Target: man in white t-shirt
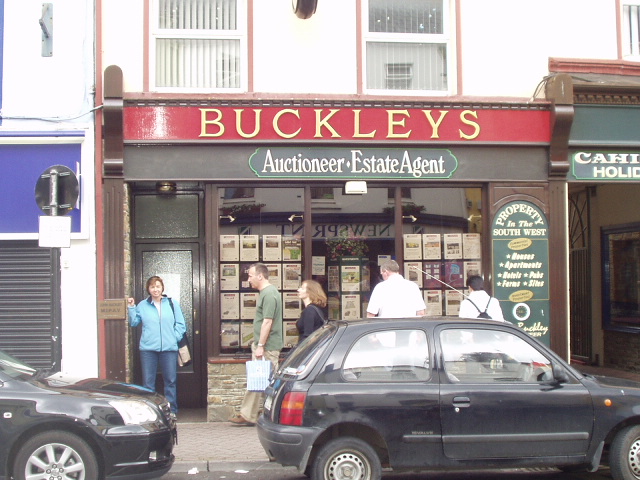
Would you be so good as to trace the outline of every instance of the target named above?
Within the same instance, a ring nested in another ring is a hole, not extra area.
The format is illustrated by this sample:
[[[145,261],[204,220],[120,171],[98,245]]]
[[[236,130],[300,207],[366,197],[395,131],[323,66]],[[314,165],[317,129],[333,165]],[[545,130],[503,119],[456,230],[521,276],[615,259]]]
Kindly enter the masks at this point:
[[[399,272],[399,264],[394,260],[386,260],[380,266],[381,275],[384,281],[377,284],[372,293],[367,309],[367,317],[397,318],[414,317],[419,317],[424,316],[426,310],[426,306],[420,290],[416,283],[406,280]]]
[[[491,319],[504,321],[504,317],[501,308],[499,300],[490,296],[484,289],[484,279],[480,276],[474,275],[467,278],[467,284],[470,294],[460,303],[459,318],[481,318],[479,314],[486,312]]]

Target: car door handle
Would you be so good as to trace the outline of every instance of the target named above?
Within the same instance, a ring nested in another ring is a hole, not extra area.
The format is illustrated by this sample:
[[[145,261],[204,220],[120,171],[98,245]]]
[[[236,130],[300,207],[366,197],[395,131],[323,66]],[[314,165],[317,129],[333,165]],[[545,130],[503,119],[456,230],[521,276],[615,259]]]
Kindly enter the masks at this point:
[[[470,406],[470,398],[468,397],[461,396],[457,396],[453,398],[453,402],[452,403],[454,407],[459,408],[465,408]]]

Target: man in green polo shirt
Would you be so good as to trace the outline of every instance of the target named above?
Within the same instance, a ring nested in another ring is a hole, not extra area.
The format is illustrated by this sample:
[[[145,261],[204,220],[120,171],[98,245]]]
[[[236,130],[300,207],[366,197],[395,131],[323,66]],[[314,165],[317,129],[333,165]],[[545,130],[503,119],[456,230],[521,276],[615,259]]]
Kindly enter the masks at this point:
[[[275,286],[268,281],[269,274],[268,269],[263,263],[256,263],[251,265],[248,271],[248,278],[249,284],[260,292],[256,307],[256,314],[253,322],[254,332],[254,340],[251,346],[252,352],[252,360],[260,360],[265,359],[271,362],[273,371],[277,370],[280,352],[284,345],[283,326],[282,316],[283,310],[281,294]],[[263,392],[246,391],[239,414],[232,417],[229,421],[233,424],[239,426],[253,426],[257,421],[263,398]]]

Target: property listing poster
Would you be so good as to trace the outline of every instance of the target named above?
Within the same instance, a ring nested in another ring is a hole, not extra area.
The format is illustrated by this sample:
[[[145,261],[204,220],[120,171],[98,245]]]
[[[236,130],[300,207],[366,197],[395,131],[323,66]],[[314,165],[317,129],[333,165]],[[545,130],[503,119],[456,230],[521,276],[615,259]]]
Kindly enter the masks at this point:
[[[442,316],[442,290],[424,290],[424,300],[427,308],[426,312],[426,316]]]
[[[297,345],[299,338],[299,334],[296,325],[296,321],[284,321],[283,326],[285,335],[284,336],[284,341],[285,347],[290,348]]]
[[[339,291],[340,287],[340,280],[339,265],[330,265],[327,270],[328,276],[328,291],[335,292]]]
[[[353,320],[361,318],[360,307],[360,295],[356,294],[342,294],[342,318],[346,320]]]
[[[262,239],[263,241],[263,261],[267,262],[280,261],[282,260],[282,239],[281,235],[263,235]]]
[[[302,268],[300,263],[288,263],[283,265],[283,277],[282,286],[283,290],[297,290],[301,284]]]
[[[450,234],[444,234],[444,259],[462,259],[462,234],[456,233]]]
[[[415,283],[421,288],[423,287],[423,273],[421,272],[422,268],[422,262],[404,262],[404,278]]]
[[[226,320],[236,320],[240,318],[239,301],[239,293],[235,292],[226,292],[221,294],[220,298],[221,300],[221,319]]]
[[[462,235],[463,239],[463,257],[467,259],[479,259],[482,257],[481,250],[481,238],[480,234],[476,233],[466,233]]]
[[[284,261],[301,261],[301,239],[298,237],[283,237],[283,253],[282,257]]]
[[[244,262],[257,262],[259,259],[259,235],[242,235],[240,238],[240,260]]]
[[[462,293],[452,290],[445,290],[445,307],[446,315],[453,316],[458,316],[460,308],[460,305],[463,299]]]
[[[283,318],[288,319],[296,319],[300,317],[301,311],[301,302],[298,296],[298,292],[282,292],[283,300]]]
[[[461,288],[465,286],[464,267],[464,261],[445,261],[444,264],[445,281],[449,286],[457,288]]]
[[[360,289],[360,265],[341,265],[340,269],[341,271],[341,290],[347,292],[358,292]]]
[[[442,247],[441,242],[441,238],[440,234],[423,234],[422,240],[423,246],[423,260],[440,260],[442,257],[441,251]]]
[[[481,261],[464,261],[464,273],[465,285],[467,280],[470,276],[479,275],[481,276]]]
[[[241,338],[241,346],[245,347],[249,347],[253,341],[254,337],[253,322],[241,322],[240,326]]]
[[[269,276],[268,280],[270,284],[274,285],[278,290],[282,289],[282,264],[273,264],[269,263],[264,265],[268,268]]]
[[[226,322],[222,321],[221,324],[221,347],[224,348],[239,347],[240,329],[240,322]]]
[[[259,293],[257,292],[242,292],[241,295],[241,308],[240,313],[242,319],[249,319],[253,320],[255,317],[258,297]]]
[[[403,234],[404,252],[404,256],[405,260],[422,260],[422,234]]]
[[[444,285],[438,280],[442,280],[441,276],[442,274],[442,266],[441,262],[425,261],[423,264],[423,271],[425,272],[423,284],[424,288],[429,289],[441,289]]]
[[[239,261],[239,235],[220,235],[220,262],[235,262]]]
[[[240,265],[236,263],[223,263],[220,266],[221,275],[220,273],[220,286],[221,290],[238,290],[239,286],[240,274],[239,276]]]

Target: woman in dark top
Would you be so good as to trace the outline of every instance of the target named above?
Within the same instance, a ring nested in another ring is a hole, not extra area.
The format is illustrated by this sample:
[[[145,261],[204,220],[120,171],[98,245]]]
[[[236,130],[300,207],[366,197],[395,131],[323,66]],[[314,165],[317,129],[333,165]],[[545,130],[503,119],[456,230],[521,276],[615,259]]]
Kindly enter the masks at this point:
[[[298,290],[298,296],[302,301],[305,307],[296,323],[296,326],[299,333],[299,343],[309,336],[314,331],[322,326],[325,322],[325,315],[323,310],[327,304],[327,297],[319,283],[313,280],[304,280]]]

